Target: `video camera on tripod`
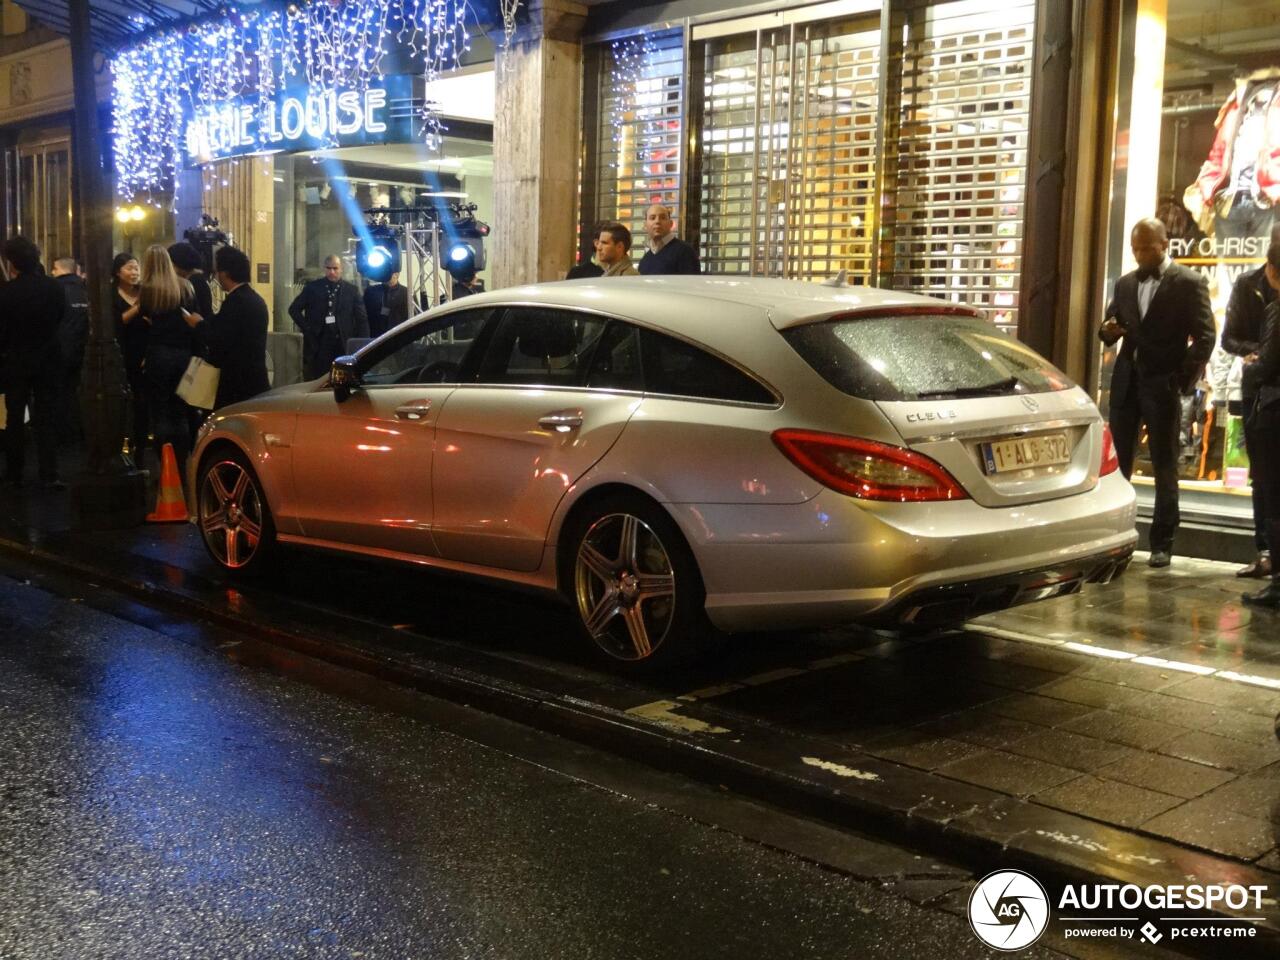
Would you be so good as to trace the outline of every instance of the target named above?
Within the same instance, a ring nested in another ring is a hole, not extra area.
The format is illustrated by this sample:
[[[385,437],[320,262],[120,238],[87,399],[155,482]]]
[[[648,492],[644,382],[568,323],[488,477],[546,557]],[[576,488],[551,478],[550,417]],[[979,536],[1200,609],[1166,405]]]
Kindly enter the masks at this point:
[[[183,234],[183,239],[192,244],[200,255],[203,272],[208,276],[213,276],[214,266],[214,253],[217,247],[231,244],[230,236],[219,228],[219,220],[206,213],[202,213],[199,225],[188,229]]]

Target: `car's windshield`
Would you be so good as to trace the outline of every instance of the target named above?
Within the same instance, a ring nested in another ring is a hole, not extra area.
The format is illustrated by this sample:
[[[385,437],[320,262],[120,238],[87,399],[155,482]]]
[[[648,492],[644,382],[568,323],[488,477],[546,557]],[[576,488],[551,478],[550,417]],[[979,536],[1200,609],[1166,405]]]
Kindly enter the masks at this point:
[[[978,317],[952,315],[845,318],[783,330],[784,339],[829,383],[851,396],[880,401],[894,401],[950,397],[979,397],[1062,390],[1073,386],[1067,377],[1031,349],[1001,333],[990,323]]]

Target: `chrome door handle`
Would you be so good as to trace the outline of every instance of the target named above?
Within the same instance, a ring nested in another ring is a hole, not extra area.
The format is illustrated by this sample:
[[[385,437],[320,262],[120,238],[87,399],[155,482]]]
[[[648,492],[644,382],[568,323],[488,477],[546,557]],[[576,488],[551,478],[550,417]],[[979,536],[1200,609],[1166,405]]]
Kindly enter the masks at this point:
[[[538,424],[547,429],[552,429],[558,432],[567,432],[582,426],[583,418],[581,414],[576,412],[564,412],[548,414],[538,419]]]
[[[424,400],[416,401],[396,408],[395,413],[397,418],[412,421],[421,421],[430,410],[431,406],[431,399]]]

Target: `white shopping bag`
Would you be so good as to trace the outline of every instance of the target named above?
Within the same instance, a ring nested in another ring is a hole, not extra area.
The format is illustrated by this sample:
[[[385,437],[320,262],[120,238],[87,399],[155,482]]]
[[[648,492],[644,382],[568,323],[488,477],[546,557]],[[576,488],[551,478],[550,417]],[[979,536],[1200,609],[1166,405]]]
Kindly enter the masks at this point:
[[[220,375],[220,370],[201,358],[193,355],[175,393],[192,407],[209,410],[214,408]]]

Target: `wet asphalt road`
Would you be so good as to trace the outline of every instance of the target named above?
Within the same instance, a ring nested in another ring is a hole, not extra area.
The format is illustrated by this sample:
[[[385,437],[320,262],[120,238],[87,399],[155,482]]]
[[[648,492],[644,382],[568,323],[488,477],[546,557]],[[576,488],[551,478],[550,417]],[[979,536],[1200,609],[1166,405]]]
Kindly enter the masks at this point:
[[[444,727],[410,711],[378,708],[379,688],[366,682],[357,700],[249,665],[241,641],[197,625],[178,624],[160,632],[8,577],[0,578],[0,918],[0,956],[5,960],[138,957],[389,957],[821,957],[954,958],[985,956],[964,920],[643,800],[613,782],[611,789],[466,738],[467,721]],[[528,746],[543,735],[524,731],[512,737]],[[636,767],[636,783],[657,776]],[[1052,956],[1040,947],[1019,956]]]

